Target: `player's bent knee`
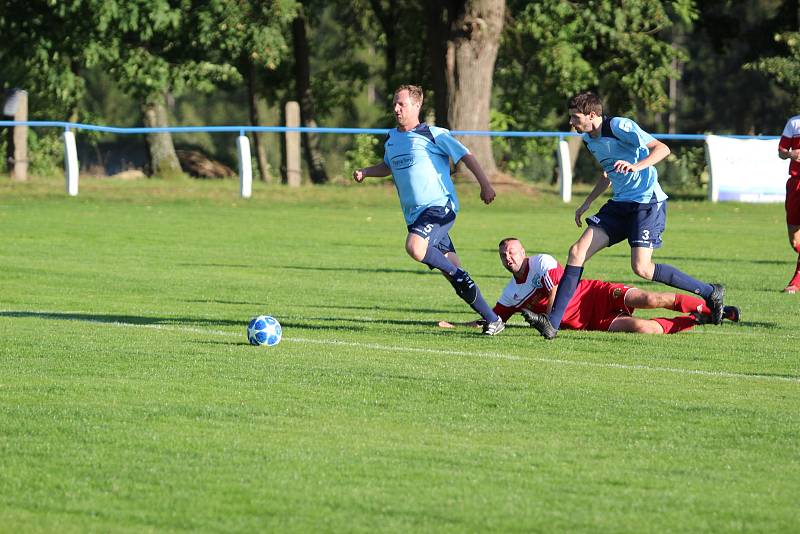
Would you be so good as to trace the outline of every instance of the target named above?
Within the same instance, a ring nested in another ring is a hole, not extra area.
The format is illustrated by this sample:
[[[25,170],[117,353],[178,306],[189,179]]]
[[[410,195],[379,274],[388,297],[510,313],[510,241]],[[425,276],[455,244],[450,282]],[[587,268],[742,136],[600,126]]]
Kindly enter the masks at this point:
[[[654,266],[652,263],[643,265],[641,264],[633,264],[632,267],[634,273],[638,276],[644,279],[649,280],[653,280],[654,270]]]
[[[425,256],[429,245],[428,241],[421,238],[416,238],[415,234],[410,234],[406,242],[405,246],[407,254],[416,261],[421,262]]]
[[[586,250],[581,246],[581,242],[579,241],[571,246],[568,252],[568,264],[573,265],[580,266],[584,264],[586,255]]]
[[[406,246],[406,250],[409,256],[416,261],[420,262],[424,259],[426,251],[427,251],[427,247],[424,248],[411,246]]]

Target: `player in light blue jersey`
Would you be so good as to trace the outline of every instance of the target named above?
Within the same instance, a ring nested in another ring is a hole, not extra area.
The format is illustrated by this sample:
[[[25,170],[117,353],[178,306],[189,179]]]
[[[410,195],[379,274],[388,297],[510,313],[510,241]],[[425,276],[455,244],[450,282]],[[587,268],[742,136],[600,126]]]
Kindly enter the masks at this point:
[[[454,288],[457,294],[487,321],[482,332],[487,335],[495,335],[504,329],[504,323],[486,302],[469,274],[463,270],[449,234],[459,208],[455,187],[450,176],[450,159],[455,163],[462,161],[475,176],[480,186],[480,197],[487,205],[495,199],[495,192],[477,160],[464,145],[454,138],[448,130],[419,122],[419,115],[423,100],[422,88],[411,85],[403,85],[396,90],[394,96],[394,112],[398,127],[389,131],[384,144],[385,150],[384,161],[375,165],[354,171],[353,177],[356,182],[361,182],[368,176],[378,177],[393,176],[407,228],[406,251],[415,260],[442,272]]]
[[[583,272],[583,265],[599,250],[627,239],[631,249],[631,265],[635,274],[647,280],[652,280],[699,295],[706,301],[714,324],[720,324],[723,316],[724,286],[700,281],[667,264],[655,264],[652,260],[653,250],[661,247],[661,235],[665,229],[667,199],[658,182],[658,174],[654,165],[671,153],[668,147],[644,131],[632,119],[604,116],[602,104],[597,95],[587,92],[573,97],[568,104],[571,125],[582,135],[585,145],[601,165],[604,172],[584,202],[576,209],[575,220],[578,227],[582,226],[581,215],[589,209],[592,202],[611,185],[613,189],[613,196],[596,214],[586,219],[587,227],[579,239],[571,246],[563,277],[559,283],[550,315],[541,315],[538,324],[532,324],[546,339],[553,339],[556,335],[565,311],[574,294]]]

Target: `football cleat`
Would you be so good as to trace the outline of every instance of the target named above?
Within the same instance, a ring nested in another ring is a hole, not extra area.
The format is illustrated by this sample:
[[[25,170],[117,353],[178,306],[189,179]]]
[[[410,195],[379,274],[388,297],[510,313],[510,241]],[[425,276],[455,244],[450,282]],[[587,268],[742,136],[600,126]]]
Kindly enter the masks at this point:
[[[483,326],[482,332],[484,335],[493,336],[501,332],[505,328],[505,324],[502,319],[498,317],[497,321],[491,322],[486,322]]]
[[[795,294],[797,293],[799,288],[797,286],[793,285],[789,285],[782,290],[783,293],[791,294]]]
[[[713,291],[706,300],[707,305],[711,311],[711,322],[717,325],[721,324],[724,311],[723,299],[724,300],[725,287],[720,284],[711,284]]]
[[[541,314],[525,309],[521,310],[521,312],[525,320],[530,326],[534,328],[546,339],[551,340],[555,338],[558,332],[557,328],[554,328],[546,314]]]
[[[738,307],[734,306],[723,306],[723,319],[733,322],[739,322],[740,318],[740,311]],[[697,312],[692,312],[690,315],[694,318],[697,323],[701,325],[712,324],[712,319],[710,315]]]
[[[740,318],[740,311],[738,307],[734,306],[723,306],[723,318],[732,322],[739,322]]]

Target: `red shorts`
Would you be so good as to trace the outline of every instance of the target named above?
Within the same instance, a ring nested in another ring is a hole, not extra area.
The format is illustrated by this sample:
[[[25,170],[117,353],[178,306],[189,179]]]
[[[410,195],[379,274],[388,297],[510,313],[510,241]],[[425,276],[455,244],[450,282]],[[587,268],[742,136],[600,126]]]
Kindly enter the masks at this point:
[[[632,315],[634,310],[625,305],[624,298],[627,292],[632,288],[623,284],[603,282],[591,279],[589,287],[583,286],[584,292],[572,300],[562,322],[562,327],[579,330],[607,331],[614,319],[622,315]],[[576,305],[578,309],[571,309]]]
[[[800,176],[793,176],[787,180],[786,187],[786,195],[785,204],[787,225],[800,225]]]

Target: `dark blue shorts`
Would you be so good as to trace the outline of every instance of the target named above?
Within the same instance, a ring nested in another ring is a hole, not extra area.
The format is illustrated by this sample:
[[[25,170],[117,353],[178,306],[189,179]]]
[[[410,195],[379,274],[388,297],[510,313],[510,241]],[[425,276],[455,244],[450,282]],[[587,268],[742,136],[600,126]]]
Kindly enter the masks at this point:
[[[588,225],[602,228],[609,237],[609,246],[613,245],[627,239],[631,247],[660,248],[662,244],[661,236],[665,229],[667,201],[646,203],[624,202],[609,200],[596,214],[586,219]]]
[[[449,235],[449,231],[454,224],[456,215],[451,206],[448,202],[448,206],[435,206],[425,209],[416,220],[413,224],[407,226],[409,233],[413,233],[418,235],[429,241],[429,246],[434,246],[440,250],[443,254],[456,251]]]

